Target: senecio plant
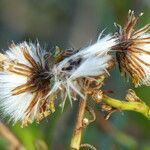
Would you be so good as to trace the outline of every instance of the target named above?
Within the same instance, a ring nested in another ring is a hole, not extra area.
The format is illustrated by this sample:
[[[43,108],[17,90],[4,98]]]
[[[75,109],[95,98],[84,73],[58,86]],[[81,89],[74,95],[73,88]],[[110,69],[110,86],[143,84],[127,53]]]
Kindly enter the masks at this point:
[[[150,33],[148,33],[150,26],[149,24],[136,31],[135,26],[139,18],[142,14],[135,16],[133,11],[129,10],[127,21],[123,27],[115,23],[117,29],[116,33],[106,35],[102,38],[102,32],[94,44],[85,47],[78,50],[70,49],[63,51],[57,47],[53,53],[49,53],[42,49],[38,43],[36,44],[24,42],[19,44],[12,43],[9,48],[4,54],[0,54],[0,104],[3,115],[1,116],[9,117],[12,123],[21,122],[22,127],[26,126],[34,121],[39,122],[44,118],[55,111],[55,107],[59,104],[63,109],[67,99],[69,99],[71,106],[73,100],[79,100],[80,102],[74,131],[72,136],[70,148],[79,150],[81,146],[81,139],[83,130],[90,122],[94,121],[95,117],[94,110],[88,105],[87,101],[91,101],[96,105],[101,105],[101,109],[108,114],[106,118],[108,119],[111,113],[115,110],[132,110],[141,113],[150,120],[150,107],[145,104],[139,97],[137,97],[134,91],[130,89],[127,93],[126,100],[124,101],[114,99],[106,95],[108,93],[101,90],[106,78],[110,76],[109,71],[114,68],[117,60],[121,74],[124,74],[127,79],[130,77],[133,83],[137,87],[143,85],[150,86]],[[92,120],[84,116],[86,111],[87,111],[91,114],[93,118]],[[112,53],[116,53],[116,60],[112,57]],[[94,147],[86,145],[94,149]]]

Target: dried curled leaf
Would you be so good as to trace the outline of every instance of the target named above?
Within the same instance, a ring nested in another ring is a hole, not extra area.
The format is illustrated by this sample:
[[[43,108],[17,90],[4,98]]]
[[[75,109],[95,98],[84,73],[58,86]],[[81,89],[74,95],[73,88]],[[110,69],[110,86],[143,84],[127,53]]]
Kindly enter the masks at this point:
[[[127,92],[127,94],[125,98],[127,101],[136,102],[142,102],[142,101],[136,94],[132,89],[129,89]]]

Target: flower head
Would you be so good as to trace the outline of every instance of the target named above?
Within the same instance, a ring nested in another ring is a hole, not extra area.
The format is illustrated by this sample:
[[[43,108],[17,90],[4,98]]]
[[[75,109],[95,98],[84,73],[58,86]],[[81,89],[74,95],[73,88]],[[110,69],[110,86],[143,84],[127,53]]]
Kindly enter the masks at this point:
[[[115,44],[116,46],[116,38],[110,35],[108,35],[101,39],[99,38],[97,42],[85,48],[72,52],[72,55],[69,56],[64,58],[63,60],[59,62],[53,67],[52,71],[55,78],[55,83],[52,89],[49,94],[50,95],[58,90],[63,91],[63,101],[64,103],[68,95],[71,102],[71,99],[76,99],[77,94],[78,95],[83,98],[84,98],[84,90],[83,81],[85,81],[85,79],[89,79],[96,80],[95,78],[102,76],[107,76],[108,74],[108,70],[111,69],[114,64],[114,62],[112,58],[108,53]]]
[[[48,58],[49,60],[49,56],[45,51],[40,48],[39,44],[35,45],[31,43],[24,42],[16,45],[14,43],[10,45],[9,50],[7,50],[5,54],[1,54],[0,67],[0,97],[1,107],[3,111],[4,115],[8,116],[15,122],[20,120],[24,126],[30,121],[36,120],[38,121],[42,119],[46,115],[50,112],[49,107],[49,102],[50,98],[46,96],[50,89],[50,79],[51,79],[49,63]]]
[[[118,45],[119,50],[116,54],[119,65],[120,71],[127,76],[129,73],[130,77],[131,75],[132,81],[135,85],[135,86],[144,85],[150,85],[150,33],[148,33],[146,32],[150,29],[150,25],[149,24],[140,29],[136,31],[135,30],[135,26],[139,17],[144,13],[141,13],[137,18],[134,14],[134,11],[129,10],[127,21],[123,28],[121,26],[117,25],[118,29],[118,31],[116,34],[120,41],[119,47]]]

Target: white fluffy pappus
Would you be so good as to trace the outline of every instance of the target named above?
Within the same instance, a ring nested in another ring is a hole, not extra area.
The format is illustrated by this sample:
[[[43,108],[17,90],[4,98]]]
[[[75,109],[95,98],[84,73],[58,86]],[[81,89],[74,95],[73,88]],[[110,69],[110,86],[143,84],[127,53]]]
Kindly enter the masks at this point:
[[[0,61],[0,106],[4,117],[7,116],[14,122],[21,121],[24,126],[30,121],[36,120],[38,121],[43,118],[44,113],[48,112],[48,108],[47,101],[49,101],[49,98],[44,98],[50,89],[50,76],[49,71],[48,56],[47,52],[40,48],[39,44],[35,45],[31,43],[24,42],[16,45],[14,43],[10,45],[9,50],[6,51],[5,54],[1,54]]]
[[[81,92],[81,88],[77,81],[78,79],[85,78],[90,78],[94,79],[96,77],[106,74],[108,74],[108,71],[114,64],[112,57],[107,53],[112,50],[110,49],[117,44],[117,39],[110,35],[98,39],[97,42],[91,45],[80,50],[74,54],[66,58],[57,64],[56,64],[52,70],[53,74],[55,77],[55,83],[49,95],[53,93],[52,91],[56,91],[58,89],[65,91],[65,94],[69,96],[71,103],[71,99],[74,98],[72,93],[76,93],[78,95],[83,98],[85,98],[83,92]],[[65,100],[66,98],[66,96],[65,95]]]
[[[65,59],[59,63],[58,68],[60,70],[66,66],[67,66],[69,61],[79,59],[77,58],[81,58],[85,59],[89,58],[93,56],[105,56],[103,55],[108,53],[106,52],[109,52],[113,46],[117,45],[118,41],[117,43],[118,38],[115,37],[110,34],[107,35],[102,38],[101,38],[103,31],[102,32],[99,36],[98,40],[93,44],[88,46],[88,47],[83,48],[78,52],[71,56]]]

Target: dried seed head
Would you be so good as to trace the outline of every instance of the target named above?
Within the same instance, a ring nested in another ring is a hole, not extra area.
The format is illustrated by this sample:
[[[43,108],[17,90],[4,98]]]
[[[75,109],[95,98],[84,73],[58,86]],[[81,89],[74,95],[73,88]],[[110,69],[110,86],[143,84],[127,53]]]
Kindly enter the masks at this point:
[[[95,90],[92,95],[93,100],[97,103],[100,103],[102,100],[103,96],[103,92],[100,90]]]
[[[103,104],[101,105],[102,111],[110,112],[110,111],[114,109],[111,107],[112,106],[105,104]]]
[[[82,122],[82,126],[85,127],[89,124],[89,119],[87,118],[83,118]]]
[[[50,81],[51,77],[49,63],[49,55],[45,51],[40,48],[39,44],[35,45],[31,43],[27,44],[28,43],[24,42],[23,43],[16,45],[14,43],[10,46],[5,55],[1,54],[5,59],[1,59],[0,64],[1,71],[0,72],[0,101],[1,107],[5,115],[10,117],[14,122],[21,121],[23,125],[27,125],[28,122],[32,122],[34,120],[40,121],[43,117],[47,116],[50,112],[51,107],[49,104],[50,97],[46,97],[50,90]]]
[[[108,35],[106,37],[100,38],[93,44],[87,47],[83,48],[79,50],[67,50],[63,53],[59,53],[58,58],[57,60],[57,56],[55,61],[59,63],[55,64],[52,71],[55,76],[55,83],[53,87],[53,91],[59,90],[57,89],[64,91],[63,101],[65,102],[67,94],[69,97],[71,103],[71,99],[74,99],[72,95],[78,95],[83,98],[85,98],[84,90],[83,89],[84,79],[94,80],[98,80],[96,78],[101,76],[104,78],[109,75],[109,70],[113,67],[114,63],[112,56],[107,53],[111,50],[111,48],[117,44],[116,39],[114,36]],[[54,92],[50,92],[51,95]]]
[[[117,25],[118,31],[115,35],[119,38],[120,42],[117,49],[119,49],[119,50],[116,54],[118,63],[119,63],[120,72],[126,76],[129,74],[131,76],[132,80],[132,82],[136,85],[134,86],[145,85],[150,85],[150,33],[145,33],[150,29],[150,25],[149,24],[140,29],[136,31],[134,29],[137,22],[137,21],[141,15],[141,13],[137,18],[134,14],[134,11],[131,11],[130,9],[127,20],[123,28],[121,26]]]

